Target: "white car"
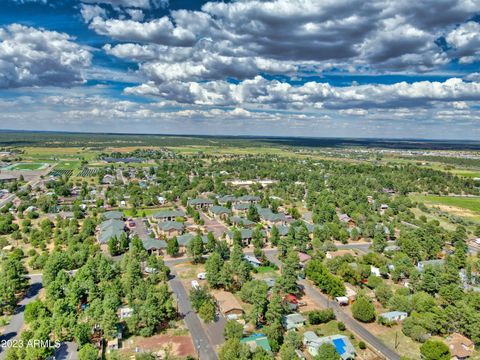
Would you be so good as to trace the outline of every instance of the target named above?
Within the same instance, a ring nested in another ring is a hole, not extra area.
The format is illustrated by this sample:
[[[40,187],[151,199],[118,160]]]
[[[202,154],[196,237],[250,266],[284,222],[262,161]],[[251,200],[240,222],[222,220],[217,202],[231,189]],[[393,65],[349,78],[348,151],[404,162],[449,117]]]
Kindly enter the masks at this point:
[[[197,274],[197,278],[200,280],[205,280],[206,278],[206,272],[202,272]]]
[[[192,288],[195,289],[199,289],[200,287],[199,283],[197,282],[199,281],[193,280],[192,279],[191,284]]]

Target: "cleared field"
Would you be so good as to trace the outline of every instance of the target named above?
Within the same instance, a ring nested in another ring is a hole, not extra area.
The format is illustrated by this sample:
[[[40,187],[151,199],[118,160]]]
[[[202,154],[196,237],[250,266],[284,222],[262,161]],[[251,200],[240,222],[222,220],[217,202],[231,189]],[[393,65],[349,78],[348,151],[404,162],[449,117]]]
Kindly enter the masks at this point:
[[[38,170],[42,170],[44,169],[49,165],[45,163],[28,163],[24,162],[26,163],[17,163],[1,168],[4,170],[33,170],[31,171]]]
[[[468,210],[480,214],[480,197],[465,197],[445,196],[423,195],[413,195],[412,198],[413,199],[420,202],[424,202],[425,204],[440,205],[455,207]]]
[[[55,159],[66,160],[70,159],[74,160],[79,159],[92,160],[98,155],[98,151],[76,147],[60,147],[56,148],[48,147],[25,147],[24,150],[24,156],[30,158],[34,160],[51,160]]]
[[[64,162],[60,162],[55,168],[56,169],[66,169],[73,170],[77,169],[81,166],[81,162],[79,161],[62,161]]]
[[[462,176],[472,178],[480,178],[480,171],[478,170],[471,170],[457,169],[453,169],[449,171],[455,175]]]

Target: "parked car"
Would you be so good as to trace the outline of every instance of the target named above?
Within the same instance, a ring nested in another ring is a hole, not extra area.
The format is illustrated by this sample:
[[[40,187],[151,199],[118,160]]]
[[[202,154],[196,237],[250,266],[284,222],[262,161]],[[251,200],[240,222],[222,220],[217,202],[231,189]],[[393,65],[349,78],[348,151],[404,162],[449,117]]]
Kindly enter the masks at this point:
[[[202,272],[197,274],[197,278],[200,280],[205,280],[206,278],[206,272]]]
[[[199,281],[193,280],[192,279],[191,284],[192,288],[195,289],[199,289],[200,287],[199,283],[197,282]]]

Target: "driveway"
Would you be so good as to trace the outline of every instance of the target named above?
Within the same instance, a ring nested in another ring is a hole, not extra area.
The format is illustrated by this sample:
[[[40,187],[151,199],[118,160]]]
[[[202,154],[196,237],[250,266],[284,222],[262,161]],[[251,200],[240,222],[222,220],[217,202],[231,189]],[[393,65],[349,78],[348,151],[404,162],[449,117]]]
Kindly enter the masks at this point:
[[[217,239],[221,237],[224,233],[228,231],[228,228],[222,223],[216,219],[208,217],[203,211],[200,211],[200,215],[201,219],[205,221],[205,226],[209,232],[212,232]]]

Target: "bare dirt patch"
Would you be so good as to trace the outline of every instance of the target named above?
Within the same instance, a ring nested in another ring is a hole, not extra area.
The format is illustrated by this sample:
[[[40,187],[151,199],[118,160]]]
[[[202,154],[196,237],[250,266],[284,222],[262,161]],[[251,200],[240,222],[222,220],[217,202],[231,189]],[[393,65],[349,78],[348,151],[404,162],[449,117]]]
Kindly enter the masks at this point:
[[[127,355],[134,354],[136,348],[143,352],[151,352],[156,353],[164,351],[169,351],[172,355],[180,357],[192,356],[196,355],[191,337],[187,335],[183,336],[175,335],[162,334],[149,337],[150,338],[136,337],[125,340],[122,345],[121,353]]]

